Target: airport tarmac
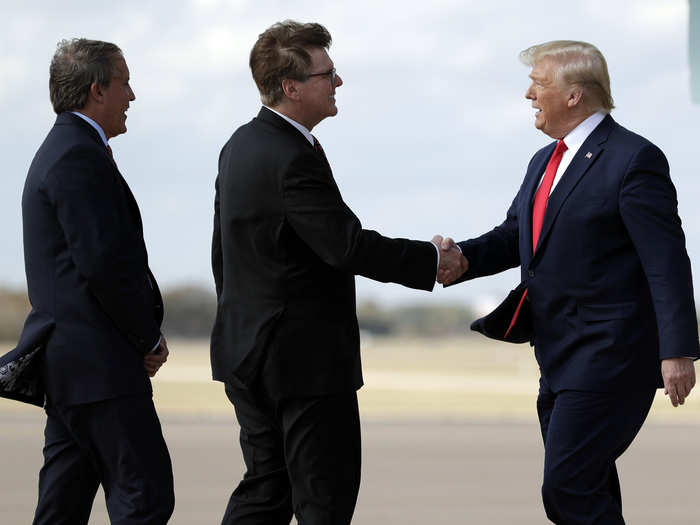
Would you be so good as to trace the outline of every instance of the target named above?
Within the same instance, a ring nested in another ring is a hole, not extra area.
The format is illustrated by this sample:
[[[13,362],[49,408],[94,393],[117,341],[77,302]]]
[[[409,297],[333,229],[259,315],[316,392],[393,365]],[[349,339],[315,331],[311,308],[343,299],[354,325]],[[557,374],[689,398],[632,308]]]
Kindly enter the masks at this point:
[[[547,523],[540,498],[543,452],[535,408],[538,370],[529,345],[510,345],[466,337],[445,340],[399,339],[377,340],[363,346],[365,385],[359,392],[363,442],[363,466],[361,487],[353,524],[365,525],[427,525],[466,524],[491,525],[531,525]],[[171,357],[153,382],[154,396],[173,461],[176,484],[176,505],[171,525],[207,525],[220,523],[229,495],[244,473],[233,412],[220,383],[211,381],[206,341],[170,341]],[[700,525],[698,478],[700,474],[700,393],[695,389],[683,408],[674,409],[659,390],[647,423],[618,464],[622,485],[624,510],[628,525]],[[42,409],[0,399],[0,525],[30,525],[37,496],[37,477],[42,461],[44,415]],[[98,492],[90,525],[108,524],[103,496]]]
[[[353,523],[365,525],[455,524],[506,525],[531,525],[547,523],[539,497],[542,462],[542,447],[536,424],[523,422],[406,420],[386,422],[371,420],[363,422],[363,469],[361,489]],[[631,448],[619,462],[626,519],[630,525],[688,525],[700,523],[696,478],[700,469],[700,426],[651,423],[646,425]],[[163,416],[162,423],[173,461],[176,484],[176,506],[171,525],[219,524],[229,495],[243,471],[235,424],[230,419]],[[36,500],[36,481],[41,462],[43,417],[38,409],[35,414],[3,413],[0,446],[4,458],[0,483],[0,522],[4,525],[30,524]],[[90,525],[109,523],[100,491],[94,505]]]

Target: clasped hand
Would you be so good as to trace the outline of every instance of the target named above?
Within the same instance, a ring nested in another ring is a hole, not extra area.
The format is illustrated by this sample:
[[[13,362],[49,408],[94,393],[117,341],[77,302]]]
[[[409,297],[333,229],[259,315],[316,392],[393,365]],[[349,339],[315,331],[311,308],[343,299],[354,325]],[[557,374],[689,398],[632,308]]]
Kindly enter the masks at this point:
[[[454,282],[466,272],[468,268],[468,262],[460,250],[452,239],[448,237],[444,238],[440,235],[435,235],[432,240],[433,244],[440,250],[440,261],[436,281],[441,284],[448,285]]]
[[[160,368],[167,360],[169,352],[165,336],[161,335],[161,339],[158,347],[144,357],[144,366],[149,376],[150,377],[154,377]]]

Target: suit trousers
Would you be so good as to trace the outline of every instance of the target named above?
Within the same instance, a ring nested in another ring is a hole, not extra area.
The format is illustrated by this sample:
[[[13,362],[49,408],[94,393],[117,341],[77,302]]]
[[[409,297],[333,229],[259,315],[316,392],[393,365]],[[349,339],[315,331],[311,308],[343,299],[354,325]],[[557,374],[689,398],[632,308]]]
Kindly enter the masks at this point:
[[[648,413],[655,394],[655,387],[636,391],[608,393],[580,391],[563,391],[554,394],[541,378],[537,407],[545,449],[545,459],[542,495],[547,517],[554,523],[560,525],[623,525],[621,491],[615,461],[629,446],[639,431]]]
[[[47,420],[45,431],[44,463],[39,476],[39,498],[34,520],[34,525],[74,525],[87,524],[98,485],[102,483],[111,524],[124,525],[165,525],[173,512],[174,500],[172,465],[150,393],[72,406],[46,406]]]
[[[299,525],[348,525],[352,518],[360,485],[361,441],[358,405],[356,391],[315,397],[286,398],[274,401],[265,392],[264,387],[249,389],[241,385],[226,383],[226,393],[234,407],[240,427],[240,444],[247,471],[230,498],[222,523],[224,525],[288,525],[294,513]]]

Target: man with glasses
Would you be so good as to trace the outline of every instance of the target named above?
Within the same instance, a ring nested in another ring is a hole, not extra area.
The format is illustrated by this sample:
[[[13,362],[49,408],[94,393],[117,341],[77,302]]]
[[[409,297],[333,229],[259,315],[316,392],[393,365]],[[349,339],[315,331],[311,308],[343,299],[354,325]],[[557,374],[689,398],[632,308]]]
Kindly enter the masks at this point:
[[[334,93],[343,83],[327,53],[332,38],[324,26],[287,21],[274,25],[261,34],[251,52],[250,65],[264,105],[255,119],[239,128],[221,151],[216,189],[212,261],[219,307],[210,345],[214,380],[223,381],[241,427],[240,441],[247,472],[231,497],[222,523],[270,524],[289,523],[293,514],[303,524],[347,524],[352,518],[360,482],[360,427],[356,392],[362,385],[358,325],[355,310],[354,275],[431,291],[439,268],[441,279],[447,282],[466,271],[466,262],[456,248],[442,253],[430,242],[391,239],[362,228],[360,222],[343,201],[324,152],[311,131],[324,118],[338,114]]]

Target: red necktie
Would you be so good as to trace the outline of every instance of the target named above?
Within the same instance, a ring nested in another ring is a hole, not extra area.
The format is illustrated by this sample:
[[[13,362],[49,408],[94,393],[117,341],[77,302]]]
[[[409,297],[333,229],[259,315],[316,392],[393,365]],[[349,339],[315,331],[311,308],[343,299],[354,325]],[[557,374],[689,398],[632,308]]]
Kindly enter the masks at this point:
[[[532,241],[533,253],[535,252],[543,224],[547,204],[554,178],[564,153],[568,149],[563,140],[559,140],[551,157],[546,167],[545,172],[540,185],[535,195],[532,213]],[[504,338],[508,336],[516,321],[523,303],[527,295],[528,290],[526,288],[520,300],[506,332]]]
[[[111,148],[108,143],[106,146],[106,147],[111,157],[113,157],[113,153]]]
[[[563,155],[567,148],[563,140],[559,140],[553,153],[546,167],[544,176],[535,196],[532,213],[532,232],[533,254],[536,249],[544,218],[548,199],[551,191],[552,184]]]

